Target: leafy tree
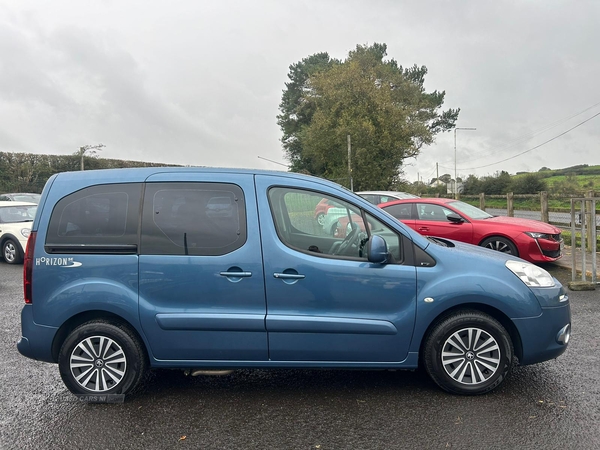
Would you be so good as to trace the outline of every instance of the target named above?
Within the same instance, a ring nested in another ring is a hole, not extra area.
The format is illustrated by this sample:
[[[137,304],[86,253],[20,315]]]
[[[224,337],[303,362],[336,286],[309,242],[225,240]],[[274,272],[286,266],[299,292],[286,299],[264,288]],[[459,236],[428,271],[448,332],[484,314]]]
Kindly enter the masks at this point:
[[[297,63],[290,65],[290,71],[288,75],[289,81],[286,85],[286,90],[283,91],[282,100],[279,107],[281,114],[277,116],[278,124],[281,128],[283,133],[282,142],[287,158],[291,164],[291,170],[297,172],[303,171],[309,173],[312,165],[310,160],[302,157],[302,146],[298,136],[302,128],[310,124],[314,113],[314,104],[307,101],[306,95],[310,90],[310,77],[339,63],[339,61],[329,57],[328,53],[318,53],[308,57]]]
[[[508,193],[510,190],[511,178],[508,172],[502,171],[492,176],[485,177],[481,179],[481,191],[488,195],[500,195]]]
[[[463,193],[467,195],[477,195],[482,192],[483,192],[482,188],[482,184],[478,177],[472,174],[467,177],[464,183],[463,188]]]
[[[424,66],[404,69],[394,60],[384,60],[387,49],[386,44],[374,44],[370,46],[357,46],[343,62],[328,59],[327,54],[313,55],[290,68],[307,71],[307,60],[321,62],[302,84],[300,96],[297,89],[284,91],[279,122],[284,134],[282,139],[292,170],[305,169],[312,173],[348,185],[347,135],[351,135],[354,189],[389,189],[401,183],[401,170],[404,159],[417,156],[422,146],[431,144],[436,134],[453,128],[460,110],[440,111],[446,93],[435,91],[427,93],[424,88],[424,80],[427,70]],[[292,81],[298,78],[298,73],[293,69],[289,76]]]
[[[510,187],[513,193],[518,194],[534,194],[546,190],[546,183],[538,174],[534,173],[529,173],[515,178],[513,178]]]

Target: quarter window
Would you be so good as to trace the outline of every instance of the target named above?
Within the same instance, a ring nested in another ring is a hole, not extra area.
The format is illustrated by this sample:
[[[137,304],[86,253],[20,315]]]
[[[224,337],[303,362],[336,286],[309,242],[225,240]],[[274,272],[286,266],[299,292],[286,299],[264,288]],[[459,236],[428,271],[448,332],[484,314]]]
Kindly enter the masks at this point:
[[[62,198],[55,206],[50,219],[46,241],[46,250],[52,253],[70,252],[85,253],[98,253],[119,251],[119,246],[130,246],[126,252],[135,252],[137,248],[137,241],[141,184],[112,184],[92,186],[81,190]]]

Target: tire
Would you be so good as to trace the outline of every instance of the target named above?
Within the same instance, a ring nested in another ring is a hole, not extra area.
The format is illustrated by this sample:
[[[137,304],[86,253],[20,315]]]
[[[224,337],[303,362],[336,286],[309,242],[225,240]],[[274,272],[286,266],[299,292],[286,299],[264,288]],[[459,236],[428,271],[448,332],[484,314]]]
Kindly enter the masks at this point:
[[[511,339],[502,325],[489,315],[473,310],[466,310],[455,313],[444,319],[433,328],[425,340],[423,359],[426,370],[435,383],[443,389],[451,393],[463,395],[477,395],[484,394],[498,387],[510,373],[514,353]]]
[[[4,259],[7,264],[18,264],[23,261],[23,257],[21,249],[19,244],[12,239],[9,238],[3,243],[2,248],[2,254]]]
[[[320,225],[322,228],[325,224],[325,214],[323,213],[318,213],[316,217],[316,220],[319,226]]]
[[[502,237],[498,236],[494,236],[486,239],[480,243],[480,246],[494,250],[513,255],[517,257],[519,256],[518,250],[514,244],[509,239]]]
[[[61,377],[68,390],[77,395],[128,394],[135,389],[144,375],[148,364],[146,352],[133,332],[123,325],[118,325],[105,321],[98,320],[85,323],[74,329],[66,338],[59,353],[59,368]]]

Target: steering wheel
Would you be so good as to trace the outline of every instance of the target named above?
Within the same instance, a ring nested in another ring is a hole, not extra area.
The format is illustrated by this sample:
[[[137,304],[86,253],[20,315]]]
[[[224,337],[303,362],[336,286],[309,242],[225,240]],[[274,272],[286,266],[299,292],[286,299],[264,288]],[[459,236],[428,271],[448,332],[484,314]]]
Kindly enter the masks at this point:
[[[351,229],[346,236],[339,246],[333,254],[336,255],[340,255],[345,254],[347,250],[357,243],[360,236],[360,226],[356,223],[352,222],[350,225]]]

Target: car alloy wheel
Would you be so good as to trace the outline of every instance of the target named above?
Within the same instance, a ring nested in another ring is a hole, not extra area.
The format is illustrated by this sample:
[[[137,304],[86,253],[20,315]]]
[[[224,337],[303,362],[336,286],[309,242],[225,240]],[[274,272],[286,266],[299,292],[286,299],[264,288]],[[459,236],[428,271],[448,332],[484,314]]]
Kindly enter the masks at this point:
[[[63,343],[59,355],[59,370],[64,383],[71,392],[78,395],[97,394],[126,394],[134,390],[141,380],[147,367],[147,356],[144,348],[136,334],[124,324],[112,323],[102,320],[95,320],[83,324],[71,331]]]
[[[457,394],[470,395],[484,394],[499,386],[510,372],[513,356],[513,346],[509,335],[501,323],[487,314],[474,310],[464,310],[455,312],[439,321],[428,334],[424,344],[422,358],[428,373],[436,384],[446,391]]]
[[[76,345],[71,354],[70,359],[70,369],[74,379],[82,388],[97,393],[105,392],[117,386],[123,379],[127,370],[127,361],[124,353],[121,347],[112,339],[102,336],[92,336],[84,339]]]
[[[15,264],[19,263],[21,259],[20,255],[20,251],[16,243],[12,239],[8,239],[3,246],[2,253],[5,261],[9,264]]]
[[[497,372],[500,364],[500,350],[497,342],[492,335],[481,329],[469,327],[458,331],[452,334],[445,342],[442,349],[442,364],[447,374],[458,383],[465,384],[479,384],[485,382]]]
[[[325,214],[323,213],[318,213],[316,217],[316,222],[317,220],[318,225],[323,226],[325,225]]]
[[[519,256],[518,251],[515,245],[511,241],[507,239],[502,237],[497,236],[485,239],[480,245],[486,248],[504,253],[510,254],[515,256]]]

